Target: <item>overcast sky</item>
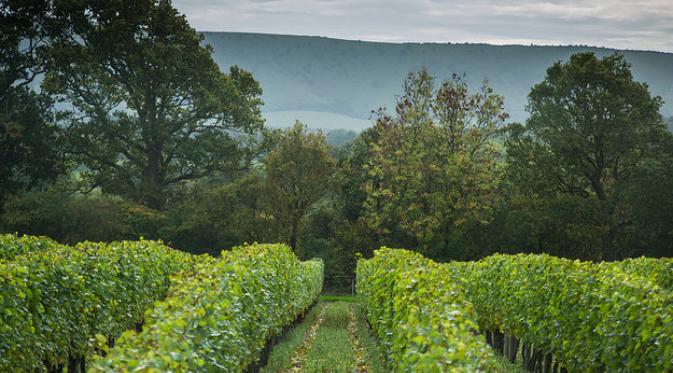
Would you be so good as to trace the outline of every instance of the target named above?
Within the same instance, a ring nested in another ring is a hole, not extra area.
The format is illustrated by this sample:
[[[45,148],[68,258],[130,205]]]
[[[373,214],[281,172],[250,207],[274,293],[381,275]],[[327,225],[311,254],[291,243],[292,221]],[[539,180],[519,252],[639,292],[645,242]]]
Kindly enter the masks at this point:
[[[344,39],[401,42],[482,42],[496,44],[582,44],[623,49],[654,50],[673,52],[673,0],[558,0],[544,1],[522,0],[174,0],[174,5],[187,16],[191,24],[199,31],[229,31],[324,36]]]

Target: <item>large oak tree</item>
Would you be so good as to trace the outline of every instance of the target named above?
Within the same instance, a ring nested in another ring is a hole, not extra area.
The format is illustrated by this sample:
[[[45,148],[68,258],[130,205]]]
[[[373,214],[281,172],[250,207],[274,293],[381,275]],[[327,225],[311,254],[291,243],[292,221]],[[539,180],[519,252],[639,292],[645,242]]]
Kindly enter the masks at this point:
[[[82,174],[92,187],[101,187],[103,191],[134,199],[154,208],[162,208],[171,187],[179,183],[238,168],[249,155],[246,140],[263,126],[259,108],[261,89],[250,73],[235,66],[224,74],[213,60],[211,47],[201,45],[202,38],[168,1],[143,0],[139,1],[108,0],[92,2],[61,1],[54,14],[62,23],[62,31],[55,40],[50,56],[46,79],[43,86],[67,104],[70,114],[67,123],[71,151],[86,167]]]
[[[628,254],[618,243],[629,226],[634,223],[634,206],[628,197],[633,194],[634,183],[643,173],[643,165],[665,159],[662,153],[665,139],[669,137],[659,112],[662,102],[660,98],[651,96],[646,84],[634,81],[629,65],[621,55],[616,54],[599,59],[592,53],[580,53],[572,56],[569,61],[556,63],[548,69],[545,79],[533,87],[529,97],[530,117],[524,125],[513,126],[508,143],[509,175],[526,198],[522,202],[535,207],[536,220],[549,222],[548,227],[558,226],[558,240],[572,242],[578,252],[561,254],[592,258],[615,259]]]
[[[49,3],[36,1],[7,0],[0,3],[0,205],[9,194],[22,191],[52,180],[64,172],[65,168],[60,147],[59,129],[54,122],[52,103],[48,97],[32,89],[36,76],[44,72],[43,56],[49,45],[50,35],[46,27],[49,23],[46,18]]]

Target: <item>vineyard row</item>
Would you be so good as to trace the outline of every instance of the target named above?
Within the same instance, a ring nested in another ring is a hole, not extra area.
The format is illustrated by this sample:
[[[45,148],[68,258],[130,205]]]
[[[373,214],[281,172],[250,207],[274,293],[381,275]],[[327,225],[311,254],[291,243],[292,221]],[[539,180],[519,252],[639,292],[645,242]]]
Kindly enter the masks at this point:
[[[665,372],[673,370],[673,260],[642,258],[609,263],[596,263],[568,260],[545,255],[493,255],[476,262],[457,262],[439,264],[410,251],[383,248],[377,251],[372,259],[360,259],[357,268],[357,290],[361,294],[370,324],[378,336],[392,368],[397,371],[497,371],[494,349],[514,362],[519,354],[525,369],[542,372],[596,372],[609,371],[632,372]]]
[[[222,252],[221,257],[195,256],[171,249],[159,242],[145,240],[117,242],[108,244],[85,242],[72,247],[60,245],[46,238],[0,236],[0,367],[0,371],[40,371],[59,372],[67,368],[68,372],[88,371],[186,371],[243,370],[256,362],[269,339],[277,334],[316,301],[322,289],[323,265],[321,260],[302,262],[285,245],[250,245]]]

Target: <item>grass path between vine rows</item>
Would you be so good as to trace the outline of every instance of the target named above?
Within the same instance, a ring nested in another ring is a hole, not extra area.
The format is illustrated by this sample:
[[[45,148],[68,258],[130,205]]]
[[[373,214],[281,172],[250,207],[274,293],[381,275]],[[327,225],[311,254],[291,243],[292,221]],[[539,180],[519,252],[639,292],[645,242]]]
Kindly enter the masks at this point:
[[[377,341],[368,326],[363,310],[354,297],[323,296],[316,306],[311,309],[302,322],[287,332],[272,350],[266,366],[261,369],[261,373],[292,372],[329,373],[381,373],[386,372],[384,358]],[[496,368],[497,372],[518,373],[526,373],[519,364],[512,364],[499,354],[497,360],[499,364]]]
[[[304,321],[289,331],[277,345],[272,350],[267,364],[261,372],[344,372],[373,373],[384,372],[383,357],[379,350],[376,340],[369,330],[361,310],[352,298],[327,297],[322,299],[307,315]]]

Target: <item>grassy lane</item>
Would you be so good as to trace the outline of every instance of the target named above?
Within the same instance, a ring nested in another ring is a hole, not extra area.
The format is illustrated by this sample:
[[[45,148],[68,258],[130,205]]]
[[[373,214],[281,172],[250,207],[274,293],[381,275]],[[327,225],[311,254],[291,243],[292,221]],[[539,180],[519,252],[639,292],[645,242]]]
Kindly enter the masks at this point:
[[[385,372],[382,358],[375,338],[370,332],[359,306],[352,297],[334,297],[330,298],[322,298],[318,305],[311,310],[302,323],[291,329],[275,347],[272,351],[267,364],[261,371],[265,373],[278,372],[355,372],[362,373],[369,372],[374,373]]]
[[[295,365],[300,364],[317,330],[322,322],[324,313],[324,303],[319,303],[312,308],[301,323],[290,330],[272,350],[266,366],[261,369],[261,373],[283,372],[292,371]]]
[[[370,329],[365,317],[364,310],[360,304],[351,304],[351,310],[354,314],[355,328],[355,335],[351,338],[356,338],[360,348],[364,351],[367,371],[371,373],[379,373],[388,372],[385,368],[385,359],[382,353],[377,340]]]
[[[360,339],[358,333],[358,327],[355,312],[356,305],[352,303],[349,307],[349,319],[348,328],[349,338],[355,357],[356,368],[356,372],[360,373],[369,372],[370,370],[367,363],[367,355],[365,350],[360,342]]]
[[[265,373],[286,372],[346,373],[350,372],[363,373],[386,373],[384,356],[381,352],[376,338],[369,329],[362,307],[351,297],[337,297],[325,298],[321,297],[321,301],[309,312],[303,322],[291,329],[273,349],[267,364],[261,371]],[[512,364],[500,356],[497,372],[525,373],[519,365]]]
[[[304,372],[354,372],[356,367],[355,359],[355,355],[349,339],[348,325],[350,320],[349,303],[343,302],[330,302],[325,304],[325,315],[324,320],[315,337],[306,356],[302,367]]]

